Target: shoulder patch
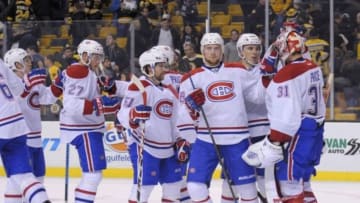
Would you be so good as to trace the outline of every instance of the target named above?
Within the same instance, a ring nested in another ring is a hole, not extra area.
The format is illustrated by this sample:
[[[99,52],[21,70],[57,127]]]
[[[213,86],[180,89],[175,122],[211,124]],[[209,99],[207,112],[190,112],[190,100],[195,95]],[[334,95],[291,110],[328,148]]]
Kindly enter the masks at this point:
[[[309,60],[305,60],[304,62],[300,63],[295,63],[287,65],[278,72],[273,79],[274,82],[279,83],[294,79],[295,78],[300,75],[311,69],[318,67],[319,66]]]
[[[182,82],[191,77],[191,76],[204,71],[202,68],[196,68],[187,73],[183,75],[182,80],[181,78],[181,82]]]
[[[133,91],[137,91],[140,89],[133,83],[131,83],[128,88],[128,90]],[[144,87],[145,89],[146,87],[151,85],[151,83],[145,80],[141,80],[141,82]]]
[[[68,66],[68,68],[66,70],[66,74],[70,77],[78,79],[86,77],[89,73],[89,68],[86,66],[79,64],[75,64]]]

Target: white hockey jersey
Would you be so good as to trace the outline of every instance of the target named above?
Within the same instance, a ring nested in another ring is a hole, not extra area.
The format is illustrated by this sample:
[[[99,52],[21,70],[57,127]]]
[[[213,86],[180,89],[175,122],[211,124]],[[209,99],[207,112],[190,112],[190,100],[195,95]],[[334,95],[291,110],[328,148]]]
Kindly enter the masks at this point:
[[[270,129],[270,125],[269,121],[267,117],[267,113],[265,101],[263,102],[265,103],[256,103],[250,102],[246,100],[245,102],[248,119],[248,125],[251,138],[252,137],[262,136],[265,135],[269,134]],[[255,66],[254,68],[248,70],[249,76],[246,78],[249,80],[254,80],[254,84],[256,85],[258,81],[262,81],[262,76],[260,72],[260,68],[259,66]],[[264,93],[264,97],[265,99],[265,95]]]
[[[41,84],[33,87],[30,93],[25,97],[18,97],[18,101],[26,122],[28,127],[30,131],[27,137],[27,145],[33,147],[42,147],[41,132],[42,128],[41,124],[41,120],[40,105],[52,104],[56,102],[57,98],[53,96],[50,89]]]
[[[180,87],[180,101],[182,104],[180,110],[187,112],[188,110],[184,102],[184,98],[197,88],[201,88],[205,94],[205,101],[203,108],[205,115],[200,115],[197,132],[197,138],[210,143],[212,142],[209,132],[208,126],[206,125],[204,117],[208,120],[209,126],[217,144],[222,145],[228,145],[238,143],[245,139],[249,138],[248,120],[245,105],[245,101],[259,104],[264,102],[264,96],[265,92],[263,87],[261,81],[257,81],[254,86],[254,80],[243,79],[248,77],[248,73],[241,64],[229,64],[225,66],[223,64],[218,70],[214,71],[203,67],[195,69],[183,77]],[[178,120],[178,126],[186,126],[192,123],[192,121],[185,121],[184,118]],[[183,138],[184,129],[179,129]]]
[[[71,65],[61,72],[60,76],[62,84],[63,104],[63,108],[60,113],[60,134],[62,140],[68,143],[72,141],[76,136],[86,132],[96,131],[97,132],[105,132],[105,127],[104,123],[105,121],[104,115],[96,115],[96,111],[89,114],[84,115],[85,105],[90,101],[101,96],[96,74],[86,66],[78,63],[76,63]],[[60,88],[53,85],[52,89]]]
[[[299,128],[304,117],[312,118],[320,122],[324,121],[326,109],[323,94],[323,85],[324,83],[321,68],[311,61],[304,59],[306,60],[296,61],[291,63],[282,68],[275,76],[268,86],[266,96],[266,104],[268,112],[268,117],[270,121],[271,134],[280,132],[289,136],[295,136]]]
[[[155,86],[150,80],[144,79],[141,81],[147,94],[146,105],[152,107],[152,111],[149,120],[145,122],[145,133],[144,150],[158,158],[167,158],[175,154],[173,147],[177,137],[178,133],[176,126],[176,119],[178,104],[177,92],[170,86]],[[132,108],[138,105],[144,104],[143,99],[138,87],[132,82],[127,89],[126,96],[122,101],[121,108],[117,116],[118,120],[122,123],[125,128],[131,129],[129,125],[129,113]],[[139,143],[140,137],[138,129],[132,131],[128,144],[135,142]]]
[[[167,85],[172,85],[175,90],[179,91],[181,79],[182,78],[182,74],[179,73],[175,71],[171,71],[167,72],[164,76],[164,79],[162,80],[162,84]]]
[[[14,138],[20,136],[26,135],[29,131],[20,108],[16,99],[16,97],[22,93],[23,89],[23,85],[20,79],[4,64],[2,60],[0,60],[0,133],[0,139],[7,139]]]

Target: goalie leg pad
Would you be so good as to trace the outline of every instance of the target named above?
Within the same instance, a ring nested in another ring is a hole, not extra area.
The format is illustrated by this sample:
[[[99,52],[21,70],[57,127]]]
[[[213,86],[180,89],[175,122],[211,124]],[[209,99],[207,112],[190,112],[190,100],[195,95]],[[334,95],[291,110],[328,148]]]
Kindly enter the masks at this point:
[[[212,200],[210,198],[208,189],[207,185],[203,183],[193,182],[188,182],[188,184],[187,185],[190,196],[193,202],[211,203],[212,203]]]

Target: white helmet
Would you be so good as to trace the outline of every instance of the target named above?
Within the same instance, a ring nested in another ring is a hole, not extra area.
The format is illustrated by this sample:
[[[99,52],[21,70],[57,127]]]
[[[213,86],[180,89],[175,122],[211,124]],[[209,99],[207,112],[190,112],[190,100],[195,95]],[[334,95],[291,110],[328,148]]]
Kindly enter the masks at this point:
[[[239,57],[244,60],[249,64],[253,66],[260,62],[259,61],[256,63],[255,64],[251,62],[247,59],[245,57],[243,54],[243,50],[244,46],[249,45],[259,45],[260,47],[260,54],[262,51],[262,45],[261,41],[257,35],[252,33],[243,33],[239,38],[236,45]]]
[[[172,48],[168,46],[164,45],[158,45],[151,48],[151,50],[153,50],[158,51],[163,53],[167,59],[167,61],[169,65],[173,65],[175,62],[175,54]]]
[[[77,51],[80,57],[81,62],[88,65],[90,64],[90,61],[92,54],[97,54],[101,56],[102,56],[102,61],[104,57],[104,51],[102,45],[96,41],[92,40],[84,39],[78,46],[78,47]],[[89,61],[87,62],[83,61],[82,57],[83,53],[87,53],[89,57]]]
[[[30,56],[24,49],[18,48],[13,48],[6,52],[4,56],[4,62],[8,65],[11,70],[16,71],[14,70],[24,71],[25,67],[25,63],[24,59],[27,57],[31,57]],[[21,64],[22,64],[23,68],[21,69],[17,69],[15,63],[17,62]]]
[[[213,44],[217,44],[221,46],[222,54],[224,51],[224,41],[220,34],[216,33],[205,33],[202,38],[200,42],[201,48],[201,52],[203,55],[204,46],[207,45]]]
[[[252,33],[243,33],[239,38],[236,45],[240,57],[243,50],[243,47],[246,45],[260,45],[261,48],[262,46],[262,45],[261,41],[257,35]],[[261,53],[261,50],[260,51]]]
[[[139,60],[140,67],[143,74],[149,77],[153,77],[154,76],[154,72],[153,70],[150,74],[146,69],[147,68],[145,67],[150,66],[150,68],[154,69],[156,64],[161,62],[166,63],[168,62],[166,56],[161,52],[151,49],[149,50],[144,52],[140,55]]]
[[[289,56],[295,53],[299,53],[302,54],[306,51],[304,39],[300,34],[295,31],[288,31],[290,32],[286,32],[280,33],[275,43],[277,47],[279,55],[284,65]]]

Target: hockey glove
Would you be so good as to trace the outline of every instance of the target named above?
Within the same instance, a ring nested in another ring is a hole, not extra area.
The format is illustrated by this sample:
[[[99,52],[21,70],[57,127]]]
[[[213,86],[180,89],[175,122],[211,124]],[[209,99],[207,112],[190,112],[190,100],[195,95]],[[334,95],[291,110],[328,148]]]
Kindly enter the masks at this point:
[[[25,87],[27,90],[31,90],[31,88],[39,84],[44,84],[46,80],[47,74],[46,69],[42,68],[32,69],[28,74],[24,75]]]
[[[115,94],[116,90],[115,80],[114,82],[114,80],[107,76],[101,76],[98,78],[98,82],[101,89],[102,90],[110,94]]]
[[[190,153],[190,148],[191,150],[190,143],[186,140],[181,138],[177,140],[175,144],[175,150],[177,157],[178,161],[182,163],[186,163],[189,159]]]
[[[103,97],[99,97],[92,100],[93,105],[93,109],[96,113],[96,115],[109,114],[113,114],[119,110],[120,108],[120,100],[118,97],[114,97],[102,96]]]
[[[261,67],[261,72],[263,76],[272,76],[276,74],[277,70],[277,69],[278,53],[274,46],[275,45],[271,45],[266,52],[260,64],[261,64],[260,69]]]
[[[205,103],[205,95],[202,89],[198,88],[193,91],[186,97],[185,98],[185,102],[187,106],[190,110],[200,111],[201,106]]]
[[[283,146],[272,144],[266,136],[263,140],[254,144],[250,145],[248,149],[243,153],[242,158],[248,165],[259,168],[264,168],[275,164],[284,159],[284,157],[282,147]]]
[[[130,118],[129,124],[130,122],[130,127],[134,129],[138,127],[140,122],[142,122],[150,119],[150,115],[152,110],[152,107],[151,106],[139,105],[135,107],[134,107],[130,110],[130,114],[129,118]]]

